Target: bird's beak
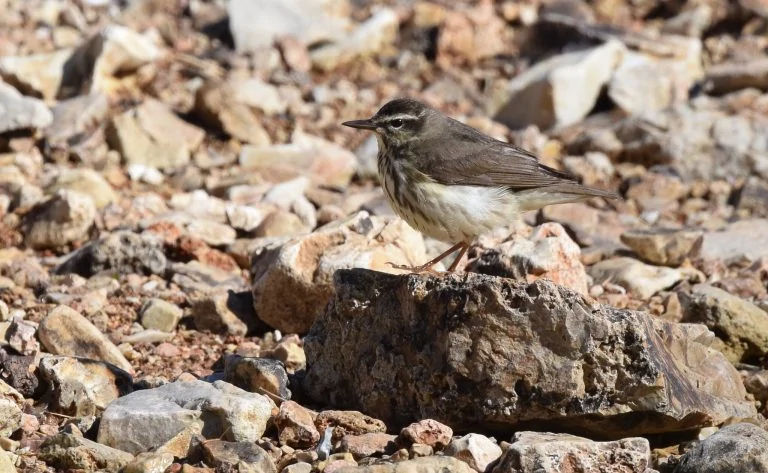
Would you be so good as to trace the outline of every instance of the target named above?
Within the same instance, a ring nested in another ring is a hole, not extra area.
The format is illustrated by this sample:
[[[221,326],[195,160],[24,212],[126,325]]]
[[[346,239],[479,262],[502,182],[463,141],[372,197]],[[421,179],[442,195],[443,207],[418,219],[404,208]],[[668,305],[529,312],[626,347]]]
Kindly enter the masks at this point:
[[[355,120],[344,122],[343,121],[342,125],[350,127],[359,129],[372,130],[376,130],[377,126],[372,120],[368,119],[364,119],[362,120]]]

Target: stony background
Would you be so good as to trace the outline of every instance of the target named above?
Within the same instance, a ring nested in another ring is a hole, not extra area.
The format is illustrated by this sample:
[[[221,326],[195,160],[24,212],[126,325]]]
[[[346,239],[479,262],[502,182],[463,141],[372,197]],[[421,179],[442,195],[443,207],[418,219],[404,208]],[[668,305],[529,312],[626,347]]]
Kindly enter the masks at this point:
[[[592,0],[456,1],[442,0],[0,0],[0,472],[249,472],[630,472],[647,473],[768,472],[768,4],[763,0]],[[455,276],[398,275],[387,263],[419,264],[448,246],[423,237],[394,216],[376,182],[376,142],[370,135],[339,126],[341,121],[369,116],[391,97],[414,96],[499,139],[523,146],[589,185],[618,190],[625,199],[556,206],[529,214],[478,240]]]

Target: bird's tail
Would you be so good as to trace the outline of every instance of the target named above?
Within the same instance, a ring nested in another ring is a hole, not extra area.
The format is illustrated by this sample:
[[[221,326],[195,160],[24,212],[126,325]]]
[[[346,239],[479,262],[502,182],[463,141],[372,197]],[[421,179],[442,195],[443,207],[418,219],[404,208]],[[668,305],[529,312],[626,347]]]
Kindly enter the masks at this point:
[[[537,210],[545,206],[566,203],[570,203],[582,201],[595,197],[600,197],[608,199],[621,199],[620,195],[614,192],[569,182],[570,183],[561,183],[526,191],[520,193],[520,202],[522,209],[526,211]]]

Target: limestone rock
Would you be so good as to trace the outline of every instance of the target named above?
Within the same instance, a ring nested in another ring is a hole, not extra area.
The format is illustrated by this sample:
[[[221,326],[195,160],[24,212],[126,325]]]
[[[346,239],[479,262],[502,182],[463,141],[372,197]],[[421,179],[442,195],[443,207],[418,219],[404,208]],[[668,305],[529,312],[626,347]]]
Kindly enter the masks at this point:
[[[118,201],[118,196],[112,187],[102,175],[92,169],[83,168],[81,169],[63,169],[45,189],[47,193],[52,194],[61,189],[66,189],[80,193],[89,196],[93,201],[97,209],[102,209],[107,205]]]
[[[41,359],[39,364],[40,374],[50,384],[52,392],[52,410],[61,414],[78,417],[100,414],[108,404],[119,397],[132,391],[133,380],[129,374],[122,370],[106,363],[72,357],[50,356]]]
[[[386,263],[414,265],[421,264],[425,261],[423,237],[400,219],[389,220],[381,217],[370,217],[367,212],[360,212],[345,220],[331,223],[308,235],[296,237],[277,247],[266,249],[254,255],[252,268],[253,282],[254,306],[259,318],[271,326],[285,333],[305,333],[325,307],[332,293],[332,276],[337,269],[359,267],[394,273],[402,273]]]
[[[99,428],[98,437],[99,443],[135,453],[152,449],[166,442],[186,428],[195,425],[201,425],[207,438],[219,438],[229,441],[244,441],[255,442],[261,437],[268,424],[274,404],[270,399],[259,394],[249,393],[222,381],[217,381],[212,384],[196,381],[179,381],[151,389],[136,391],[112,402],[104,412]]]
[[[64,49],[55,52],[30,55],[26,56],[8,56],[0,58],[0,76],[6,81],[28,94],[50,101],[56,98],[59,92],[64,75],[65,65],[74,51],[70,49]]]
[[[402,429],[400,436],[404,439],[411,442],[430,446],[436,448],[443,448],[449,444],[453,435],[453,431],[450,427],[432,419],[423,419],[408,426]]]
[[[632,230],[622,234],[621,241],[631,248],[641,259],[655,265],[678,266],[685,260],[702,237],[702,231],[694,229],[656,229],[652,230]]]
[[[132,454],[68,433],[61,433],[46,439],[40,447],[39,458],[60,470],[80,470],[89,472],[102,471],[119,471],[135,458]]]
[[[754,261],[768,256],[768,219],[752,219],[733,222],[724,229],[720,231],[705,232],[700,246],[697,246],[692,256],[707,260],[722,260],[727,264],[733,261],[744,260]]]
[[[73,252],[55,271],[58,274],[76,273],[85,277],[89,277],[99,272],[109,270],[116,274],[130,274],[130,273],[163,275],[166,269],[167,261],[162,246],[162,241],[147,234],[139,234],[129,231],[119,231],[107,235],[100,239],[92,242]]]
[[[279,439],[281,444],[290,446],[294,448],[311,448],[315,446],[320,439],[320,434],[315,426],[312,412],[291,400],[281,403],[279,412],[275,419],[275,424],[278,430]]]
[[[721,338],[723,345],[718,348],[734,363],[757,360],[763,357],[768,351],[768,313],[751,302],[744,300],[721,289],[705,284],[696,284],[689,295],[683,292],[679,293],[683,311],[683,322],[704,324]]]
[[[746,88],[755,88],[764,90],[768,89],[768,58],[755,58],[749,61],[727,62],[714,65],[708,68],[706,72],[706,82],[710,92],[714,94],[723,94]]]
[[[39,129],[44,128],[51,124],[53,120],[53,115],[47,106],[41,101],[37,99],[23,96],[14,88],[0,81],[0,134],[10,131],[29,129]]]
[[[139,314],[142,326],[146,328],[168,332],[174,331],[183,314],[183,310],[176,305],[161,299],[154,298],[146,301],[141,308]]]
[[[205,84],[196,91],[194,110],[199,118],[210,126],[218,129],[242,142],[259,146],[270,145],[271,139],[262,125],[261,120],[248,104],[240,101],[236,89],[232,85],[215,82]]]
[[[244,167],[256,169],[286,169],[294,173],[308,176],[315,184],[342,188],[348,185],[356,169],[357,159],[353,153],[335,144],[321,138],[294,131],[290,143],[273,145],[247,145],[242,148],[239,158],[240,164]]]
[[[494,119],[514,129],[535,125],[541,128],[569,125],[581,120],[592,110],[603,86],[607,83],[626,52],[626,48],[618,41],[611,41],[591,49],[563,54],[540,62],[513,79],[508,86],[506,103],[494,114]]]
[[[50,354],[58,355],[73,356],[108,362],[129,373],[133,374],[133,368],[117,347],[95,326],[87,319],[74,310],[66,306],[58,306],[49,312],[40,324],[38,335],[43,346]]]
[[[247,391],[263,394],[271,394],[283,399],[290,399],[292,394],[288,387],[288,376],[284,364],[277,360],[266,358],[247,357],[233,354],[224,356],[224,380]]]
[[[471,273],[458,276],[398,276],[357,269],[336,272],[334,298],[305,339],[308,370],[303,384],[310,398],[338,407],[360,409],[384,420],[391,429],[426,416],[478,433],[491,429],[509,433],[523,422],[536,422],[613,437],[690,429],[716,424],[731,416],[753,416],[755,407],[744,400],[745,391],[736,371],[710,344],[714,336],[700,325],[669,323],[643,313],[587,304],[578,294],[542,280],[527,284]],[[625,421],[628,414],[634,419],[630,426]],[[344,351],[326,348],[343,345]],[[400,380],[394,389],[392,378]]]
[[[632,258],[626,257],[617,257],[602,261],[591,266],[588,271],[597,284],[608,281],[622,286],[640,299],[646,299],[658,292],[672,286],[683,279],[684,275],[682,271],[678,269],[648,265]]]
[[[367,466],[347,467],[337,471],[340,473],[441,473],[445,472],[458,473],[475,473],[466,463],[450,457],[436,456],[429,456],[401,461],[394,463],[387,463]]]
[[[650,473],[651,453],[648,440],[643,438],[629,438],[608,442],[597,442],[573,435],[529,432],[520,432],[515,434],[511,446],[502,457],[498,465],[493,469],[493,473],[517,473],[556,472],[568,470],[584,473]]]
[[[220,470],[228,471],[249,471],[261,473],[277,473],[274,463],[268,452],[259,446],[252,442],[230,442],[217,439],[213,439],[204,443],[202,447],[203,453],[206,463]]]
[[[396,436],[384,433],[368,433],[360,435],[348,435],[343,438],[340,445],[341,452],[350,452],[357,461],[367,457],[378,456],[392,452],[396,449],[395,444]]]
[[[238,52],[256,52],[265,47],[271,46],[274,40],[283,36],[291,36],[308,45],[318,42],[339,39],[343,33],[348,23],[327,7],[331,2],[320,0],[233,0],[228,3],[229,25]]]
[[[96,217],[96,208],[90,196],[76,192],[62,189],[49,199],[41,203],[25,216],[24,224],[25,228],[25,243],[31,247],[38,249],[57,249],[74,242],[87,240],[88,232],[93,224]]]
[[[502,453],[502,449],[493,441],[487,437],[480,434],[470,433],[460,438],[452,440],[446,449],[444,454],[459,459],[465,462],[476,471],[483,472],[487,470],[488,466],[501,457]]]
[[[24,398],[18,391],[0,379],[0,437],[8,437],[22,426],[22,410]]]
[[[588,280],[586,271],[580,259],[581,253],[579,246],[570,238],[563,227],[557,223],[545,223],[533,229],[529,236],[520,235],[516,233],[507,241],[483,251],[478,258],[467,267],[469,271],[533,281],[540,278],[546,279],[586,295],[588,288]]]
[[[746,422],[725,427],[702,441],[684,455],[674,470],[675,473],[768,473],[768,432],[757,426]]]

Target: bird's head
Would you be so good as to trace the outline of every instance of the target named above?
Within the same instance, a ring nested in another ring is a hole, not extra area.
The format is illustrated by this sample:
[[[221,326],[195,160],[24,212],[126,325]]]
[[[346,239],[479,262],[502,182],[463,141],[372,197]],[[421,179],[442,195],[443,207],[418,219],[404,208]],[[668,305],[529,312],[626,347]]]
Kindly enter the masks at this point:
[[[375,131],[386,146],[400,146],[408,144],[426,136],[427,127],[433,119],[439,116],[439,112],[416,100],[405,98],[393,100],[384,105],[375,115],[368,119],[355,120],[342,123],[342,125],[354,128]]]

